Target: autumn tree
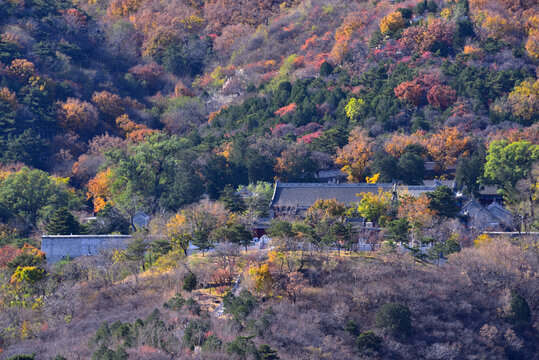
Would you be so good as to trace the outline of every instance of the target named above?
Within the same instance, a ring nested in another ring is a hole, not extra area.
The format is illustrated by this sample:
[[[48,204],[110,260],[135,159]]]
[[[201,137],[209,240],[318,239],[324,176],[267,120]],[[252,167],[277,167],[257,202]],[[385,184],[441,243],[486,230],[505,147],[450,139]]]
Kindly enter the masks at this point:
[[[415,197],[410,195],[404,195],[399,199],[398,216],[400,218],[405,218],[408,222],[410,224],[413,235],[417,238],[421,229],[431,224],[437,214],[436,211],[432,210],[430,206],[430,199],[426,196]]]
[[[342,166],[341,170],[348,175],[348,180],[352,182],[361,182],[364,180],[366,171],[374,151],[374,140],[368,136],[367,130],[359,127],[352,130],[349,139],[349,143],[337,151],[335,163]]]
[[[112,194],[111,190],[112,180],[112,176],[113,176],[111,168],[105,170],[100,172],[92,179],[88,183],[87,199],[90,200],[91,199],[94,205],[94,212],[97,213],[104,208],[106,204],[112,202]]]
[[[382,223],[386,221],[388,217],[388,213],[392,204],[393,194],[389,192],[385,192],[380,189],[377,193],[365,192],[357,195],[362,198],[357,205],[357,213],[368,221],[371,221],[377,224]]]
[[[448,52],[448,47],[451,46],[456,28],[455,23],[442,18],[437,18],[429,21],[427,25],[423,25],[411,26],[404,30],[401,38],[400,43],[414,51],[421,52],[430,51],[435,52],[440,51],[441,54],[445,56]]]
[[[448,86],[444,85],[439,85],[437,84],[430,88],[427,94],[427,99],[430,105],[436,108],[443,110],[452,105],[456,100],[456,91]]]
[[[98,112],[92,104],[73,98],[69,98],[64,102],[58,102],[58,117],[60,126],[67,130],[72,130],[81,133],[94,133],[99,123]]]
[[[351,98],[345,108],[346,114],[349,119],[353,121],[357,121],[358,120],[365,105],[365,103],[363,99]]]
[[[531,57],[535,59],[539,59],[539,29],[529,33],[526,43],[525,47],[527,51],[530,56]]]
[[[114,120],[125,112],[124,102],[122,98],[117,94],[113,94],[107,91],[103,91],[99,92],[94,92],[92,96],[91,100],[95,105],[98,109],[101,114],[110,122],[114,121]]]
[[[157,131],[153,129],[150,129],[146,126],[142,124],[138,124],[131,120],[129,118],[127,114],[124,114],[116,118],[116,124],[119,128],[125,132],[126,139],[131,140],[135,142],[141,142],[145,140],[149,136],[156,133]]]
[[[384,148],[386,152],[396,157],[400,157],[406,150],[410,145],[422,145],[426,137],[426,133],[422,131],[418,131],[414,133],[409,135],[404,133],[397,132],[390,135],[387,139],[384,144]]]
[[[9,67],[9,74],[22,81],[25,81],[35,74],[36,70],[35,65],[31,62],[25,59],[14,59]]]
[[[398,85],[394,90],[395,96],[406,100],[413,104],[413,105],[418,106],[422,103],[424,97],[425,91],[423,84],[422,84],[416,80],[411,81],[406,81]]]
[[[539,80],[534,81],[530,80],[525,80],[515,87],[508,97],[509,104],[514,114],[524,119],[526,124],[530,124],[536,121],[539,114]]]
[[[461,133],[456,127],[447,127],[436,133],[426,140],[426,146],[429,156],[434,160],[437,171],[442,171],[456,164],[460,156],[466,156],[469,154],[470,138]]]
[[[129,69],[129,72],[139,79],[143,81],[148,87],[152,88],[156,86],[161,78],[164,76],[165,72],[163,66],[159,65],[154,62],[150,62],[149,64],[137,65]]]
[[[387,14],[381,21],[380,26],[380,30],[382,34],[386,34],[392,32],[402,29],[405,25],[405,21],[403,17],[401,12],[398,11]]]
[[[183,251],[186,256],[187,252],[192,239],[189,226],[188,227],[186,216],[180,213],[178,213],[172,217],[166,225],[167,233],[174,250],[179,249]]]

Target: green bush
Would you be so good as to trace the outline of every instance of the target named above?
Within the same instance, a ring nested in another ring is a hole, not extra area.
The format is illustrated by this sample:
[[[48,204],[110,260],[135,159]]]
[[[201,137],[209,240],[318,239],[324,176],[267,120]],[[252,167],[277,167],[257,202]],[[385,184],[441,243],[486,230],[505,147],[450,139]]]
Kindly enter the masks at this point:
[[[383,306],[376,315],[375,320],[376,326],[380,329],[398,337],[405,337],[410,335],[411,329],[411,311],[405,305],[390,302]]]
[[[33,360],[35,359],[35,355],[33,354],[30,355],[26,354],[17,354],[19,355],[15,355],[7,359],[8,360]]]
[[[510,310],[507,318],[510,322],[517,323],[529,323],[531,320],[531,311],[529,306],[527,300],[515,291],[511,291],[511,297],[509,307],[510,305]]]
[[[360,334],[357,338],[356,344],[357,344],[358,349],[363,350],[371,350],[376,351],[380,350],[382,341],[382,338],[378,336],[372,331],[365,331]]]
[[[185,299],[179,294],[176,294],[176,295],[168,300],[163,306],[170,309],[177,311],[181,310],[181,309],[185,303]]]
[[[345,329],[345,330],[351,334],[353,336],[358,336],[360,333],[359,326],[355,321],[351,320],[346,324]]]
[[[184,279],[183,286],[183,290],[191,292],[189,291],[191,291],[197,288],[197,279],[195,274],[192,273],[188,273]]]

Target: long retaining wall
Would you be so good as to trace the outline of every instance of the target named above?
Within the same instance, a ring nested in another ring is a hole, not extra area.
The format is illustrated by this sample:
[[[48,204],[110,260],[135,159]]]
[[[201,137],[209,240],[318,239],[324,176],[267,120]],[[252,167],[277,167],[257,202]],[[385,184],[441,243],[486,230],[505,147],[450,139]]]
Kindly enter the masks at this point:
[[[115,249],[125,249],[129,240],[133,237],[129,235],[42,235],[41,251],[45,252],[47,261],[52,263],[61,260],[66,257],[73,258],[81,256],[98,255],[102,250]]]

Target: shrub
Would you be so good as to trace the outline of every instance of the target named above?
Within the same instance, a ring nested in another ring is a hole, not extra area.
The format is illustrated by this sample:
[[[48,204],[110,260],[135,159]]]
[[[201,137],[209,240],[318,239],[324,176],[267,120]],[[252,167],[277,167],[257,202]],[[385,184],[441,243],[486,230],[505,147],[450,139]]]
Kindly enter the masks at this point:
[[[346,324],[345,329],[345,330],[353,336],[357,336],[360,334],[359,327],[359,326],[355,321],[351,320]]]
[[[268,345],[267,344],[263,344],[259,346],[258,352],[259,358],[262,360],[278,360],[279,358],[277,354],[277,351],[273,349]]]
[[[377,327],[397,337],[404,337],[409,335],[411,331],[411,311],[405,305],[390,302],[384,305],[376,315],[375,322]]]
[[[333,70],[333,66],[329,63],[326,61],[325,61],[321,64],[320,69],[320,76],[327,76],[332,74]]]
[[[196,289],[197,283],[197,279],[195,274],[191,273],[188,273],[184,279],[183,286],[183,290],[191,292],[189,291]]]
[[[200,305],[199,304],[195,299],[191,298],[190,298],[185,301],[185,307],[191,314],[196,315],[200,315],[201,309]]]
[[[29,355],[25,354],[17,354],[19,355],[15,355],[7,359],[8,360],[33,360],[35,359],[35,355],[33,354]]]
[[[366,331],[361,333],[358,337],[356,342],[358,349],[363,350],[370,350],[377,351],[381,348],[382,338],[378,336],[372,331]]]
[[[529,306],[527,300],[515,291],[511,291],[511,297],[509,305],[510,309],[507,318],[510,322],[517,323],[529,323],[531,320],[531,311]]]
[[[167,301],[163,306],[170,309],[177,311],[181,310],[181,309],[185,303],[185,299],[179,294],[176,294],[176,295]]]

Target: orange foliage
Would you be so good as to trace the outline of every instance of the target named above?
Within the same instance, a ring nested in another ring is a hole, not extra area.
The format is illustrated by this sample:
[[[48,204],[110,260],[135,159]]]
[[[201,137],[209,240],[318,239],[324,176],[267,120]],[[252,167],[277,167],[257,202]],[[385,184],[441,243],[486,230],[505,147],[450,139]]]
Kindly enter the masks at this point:
[[[99,92],[94,92],[92,96],[91,100],[97,107],[101,113],[106,115],[106,117],[110,119],[114,119],[119,116],[125,112],[125,108],[123,104],[123,99],[119,95],[111,93],[107,91],[103,91]]]
[[[61,127],[67,130],[72,130],[76,132],[81,132],[93,130],[98,126],[98,115],[97,111],[93,105],[87,102],[84,102],[74,98],[69,98],[64,102],[57,103],[58,107],[58,119]]]
[[[117,17],[126,16],[137,11],[142,3],[142,0],[113,0],[110,4],[108,11],[109,15]]]
[[[14,109],[17,107],[17,103],[16,94],[10,91],[7,87],[3,87],[0,91],[0,101],[2,101],[8,104]]]
[[[40,259],[45,259],[46,254],[42,251],[33,246],[29,245],[30,244],[25,244],[21,249],[23,253],[28,254]]]
[[[317,40],[318,40],[318,36],[316,34],[308,38],[302,46],[301,49],[302,51],[306,50],[309,46],[314,45]]]
[[[425,143],[428,153],[435,163],[437,170],[441,171],[445,170],[449,167],[455,165],[460,156],[467,156],[469,153],[470,138],[461,133],[456,127],[449,127],[443,129],[439,132],[426,139]]]
[[[530,56],[535,59],[539,59],[539,14],[535,14],[529,18],[526,24],[526,29],[528,34],[528,38],[525,46],[527,51]]]
[[[110,168],[97,174],[93,179],[89,181],[88,186],[88,191],[86,194],[88,200],[92,199],[94,206],[94,212],[96,213],[103,209],[106,205],[106,204],[111,202],[112,195],[110,189],[112,182],[112,172]]]
[[[355,182],[359,182],[363,181],[365,172],[373,154],[374,148],[374,140],[368,136],[367,130],[358,127],[353,130],[352,131],[349,138],[349,143],[337,151],[335,162],[343,168],[340,170],[347,174],[349,181]]]
[[[59,13],[62,14],[64,19],[68,25],[68,26],[73,27],[83,27],[87,25],[88,18],[87,17],[83,12],[75,8],[69,8],[71,9],[64,10],[60,10]]]
[[[0,181],[5,179],[8,176],[14,173],[19,172],[24,166],[25,168],[25,164],[18,162],[16,163],[12,163],[4,164],[0,165]],[[0,235],[1,237],[1,232]]]
[[[415,80],[410,81],[406,81],[398,85],[394,90],[395,95],[399,98],[405,99],[414,105],[419,106],[422,101],[425,92],[422,84]]]
[[[531,33],[530,34],[526,43],[525,47],[530,56],[531,57],[535,59],[539,59],[539,30],[538,30]]]
[[[463,54],[469,55],[473,58],[477,59],[481,59],[484,55],[483,50],[479,48],[472,45],[465,45],[463,50]]]
[[[427,94],[428,101],[433,107],[444,110],[455,102],[457,97],[456,95],[456,91],[449,87],[450,86],[436,84],[432,87]]]
[[[297,108],[297,105],[294,103],[290,103],[290,104],[279,109],[275,111],[275,115],[282,117],[288,114],[293,114]]]
[[[196,95],[181,81],[175,85],[174,92],[174,96],[176,97],[180,97],[185,96],[192,97]]]
[[[400,200],[398,211],[398,218],[406,218],[409,222],[415,228],[420,228],[428,225],[433,220],[436,215],[436,211],[429,209],[430,201],[426,196],[422,196],[416,197],[409,195],[404,195]]]
[[[336,30],[335,35],[335,43],[331,51],[331,57],[335,63],[341,63],[345,54],[348,52],[348,44],[351,39],[353,34],[365,25],[361,23],[361,14],[356,12],[347,15],[340,27]]]
[[[496,39],[500,39],[504,37],[512,34],[514,32],[519,30],[515,28],[515,24],[511,21],[500,15],[491,12],[487,12],[487,14],[481,24],[482,29],[486,32],[486,36],[492,38]]]
[[[519,141],[528,141],[534,144],[539,144],[539,122],[529,127],[521,128],[504,129],[496,131],[495,133],[491,133],[488,137],[487,142],[487,147],[493,140],[505,140],[511,143]]]
[[[18,256],[23,253],[21,249],[17,249],[11,246],[8,245],[1,248],[0,249],[0,268],[6,267],[8,263],[12,261]]]
[[[404,152],[407,146],[415,144],[422,145],[425,139],[425,131],[417,131],[416,133],[409,135],[402,133],[395,133],[388,138],[384,144],[384,148],[386,152],[396,157],[400,157]]]
[[[34,75],[36,70],[34,64],[25,59],[14,59],[8,69],[9,73],[20,80],[27,80]]]
[[[32,256],[41,260],[45,260],[45,253],[34,247],[26,243],[21,249],[17,249],[9,245],[0,248],[0,268],[7,266],[8,263],[12,261],[18,256],[22,254],[27,254]]]
[[[208,122],[210,123],[217,119],[221,112],[227,108],[226,106],[222,106],[219,110],[211,113],[208,118]]]
[[[142,124],[138,124],[129,119],[128,114],[124,114],[116,119],[116,123],[118,127],[124,131],[126,135],[126,138],[135,142],[141,142],[145,140],[148,136],[157,132],[158,130],[150,129],[146,126]]]
[[[225,157],[228,161],[230,158],[230,157],[232,149],[232,142],[225,142],[227,143],[223,143],[220,147],[216,149],[216,154]]]

